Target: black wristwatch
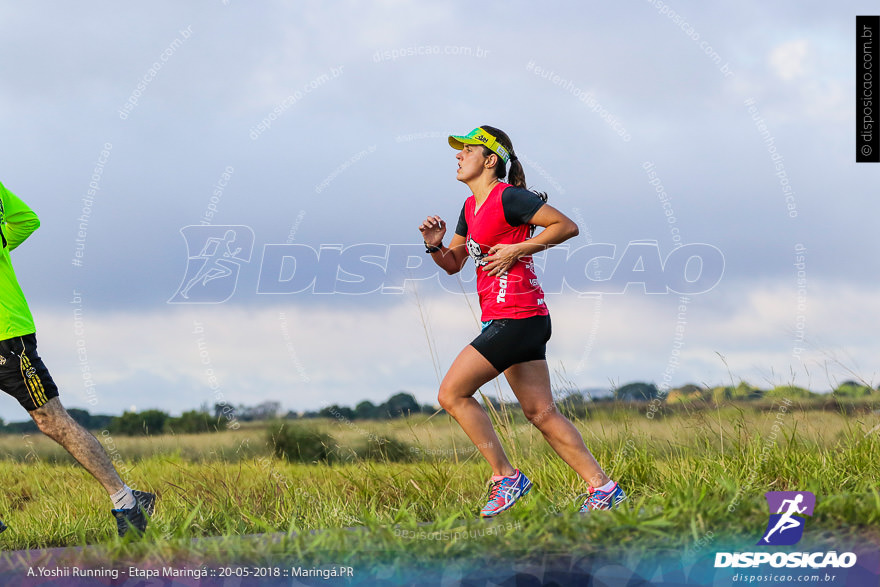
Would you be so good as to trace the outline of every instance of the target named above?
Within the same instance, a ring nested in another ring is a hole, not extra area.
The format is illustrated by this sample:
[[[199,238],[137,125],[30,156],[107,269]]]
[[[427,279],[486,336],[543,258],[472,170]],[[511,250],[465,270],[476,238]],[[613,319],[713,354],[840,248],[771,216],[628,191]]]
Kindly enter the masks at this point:
[[[441,251],[442,249],[442,242],[441,242],[440,246],[431,246],[426,243],[428,242],[423,241],[425,245],[425,251],[430,254]]]

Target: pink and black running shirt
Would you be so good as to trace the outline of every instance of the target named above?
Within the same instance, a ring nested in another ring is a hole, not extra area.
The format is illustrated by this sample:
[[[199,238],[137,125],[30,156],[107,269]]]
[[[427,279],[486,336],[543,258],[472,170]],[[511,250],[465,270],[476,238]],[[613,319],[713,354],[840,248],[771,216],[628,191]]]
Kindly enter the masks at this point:
[[[505,318],[525,318],[550,314],[544,302],[544,294],[538,282],[531,256],[522,257],[504,274],[491,276],[481,268],[487,264],[488,249],[497,244],[513,244],[522,242],[531,237],[535,227],[528,223],[544,202],[538,195],[528,190],[505,183],[500,183],[495,186],[479,209],[475,210],[476,202],[473,195],[465,200],[455,233],[466,238],[468,253],[476,262],[477,284],[483,322]]]

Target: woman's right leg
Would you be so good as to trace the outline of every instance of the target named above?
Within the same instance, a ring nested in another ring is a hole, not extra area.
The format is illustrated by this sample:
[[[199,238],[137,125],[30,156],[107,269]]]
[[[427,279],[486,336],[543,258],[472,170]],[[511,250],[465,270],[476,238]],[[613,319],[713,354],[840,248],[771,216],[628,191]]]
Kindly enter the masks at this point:
[[[535,360],[513,365],[506,370],[504,374],[526,417],[542,434],[557,454],[590,486],[601,487],[610,480],[587,447],[580,432],[567,418],[558,411],[552,397],[549,372],[546,360]]]
[[[468,345],[457,356],[441,383],[438,399],[441,407],[454,418],[491,466],[494,476],[512,476],[516,471],[509,461],[501,445],[497,435],[485,410],[473,396],[479,387],[498,376],[499,372],[493,367],[491,363],[472,346]]]

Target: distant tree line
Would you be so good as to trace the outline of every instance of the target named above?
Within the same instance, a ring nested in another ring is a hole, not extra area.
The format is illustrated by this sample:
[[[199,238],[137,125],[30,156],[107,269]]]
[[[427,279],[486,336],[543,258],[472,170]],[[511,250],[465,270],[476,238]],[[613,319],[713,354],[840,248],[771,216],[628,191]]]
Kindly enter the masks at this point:
[[[722,403],[726,401],[744,401],[764,399],[780,399],[803,400],[816,399],[829,396],[829,394],[820,394],[801,387],[790,385],[782,385],[767,389],[760,389],[745,382],[741,382],[735,386],[702,387],[691,384],[670,390],[664,399],[668,404],[683,403],[698,401],[708,401],[716,403]],[[856,381],[845,381],[832,391],[829,397],[842,399],[855,399],[873,397],[880,399],[880,390]]]
[[[90,414],[87,410],[72,408],[68,410],[72,418],[89,430],[106,430],[114,434],[135,436],[144,435],[201,433],[225,430],[230,421],[268,421],[282,419],[304,419],[327,418],[341,420],[387,420],[419,414],[433,414],[439,409],[427,404],[419,405],[413,395],[400,391],[381,404],[363,401],[352,407],[335,404],[315,411],[281,413],[281,402],[269,401],[253,406],[240,405],[233,408],[226,404],[215,404],[211,412],[205,404],[199,409],[185,412],[176,417],[160,410],[148,410],[137,412],[125,412],[120,416]],[[669,405],[702,402],[750,401],[765,398],[802,400],[829,396],[794,386],[779,386],[764,390],[741,381],[737,386],[722,386],[712,387],[689,384],[668,390],[664,395],[654,383],[634,382],[616,388],[610,396],[588,397],[579,392],[570,393],[556,400],[565,413],[572,415],[583,415],[590,404],[616,402],[651,402],[658,399]],[[880,397],[880,390],[856,381],[846,381],[833,390],[831,397],[852,399]],[[32,420],[6,423],[0,418],[0,433],[25,433],[38,432]],[[502,403],[495,398],[487,397],[494,409],[501,409]],[[508,407],[517,407],[513,401]]]
[[[88,430],[107,430],[112,433],[132,436],[171,433],[196,433],[214,431],[222,429],[226,420],[219,422],[203,409],[185,412],[178,417],[173,417],[161,410],[148,410],[137,412],[125,412],[120,416],[92,414],[85,410],[72,408],[67,410],[72,418]],[[0,433],[26,433],[37,432],[38,428],[32,420],[6,423],[0,419]]]
[[[595,402],[621,401],[632,402],[640,402],[660,399],[670,404],[698,401],[712,401],[716,403],[727,401],[745,401],[765,398],[790,399],[804,399],[829,397],[829,394],[816,393],[801,387],[786,385],[777,386],[769,389],[760,389],[742,381],[735,386],[720,386],[712,387],[689,384],[670,389],[664,394],[652,383],[636,382],[624,385],[614,390],[611,395],[589,400]],[[855,381],[846,381],[831,392],[831,397],[846,398],[860,398],[874,395],[880,399],[880,390]],[[573,394],[575,399],[581,394]]]
[[[330,418],[354,420],[359,419],[363,420],[367,419],[372,420],[392,419],[421,413],[432,414],[438,410],[429,404],[419,405],[413,395],[401,392],[390,397],[386,402],[376,405],[369,401],[362,401],[353,408],[334,404],[316,411],[309,411],[299,415],[288,413],[288,418],[298,417],[307,419],[312,418]]]
[[[73,419],[86,428],[90,430],[106,429],[110,422],[117,417],[108,415],[92,415],[86,410],[75,408],[70,408],[67,410]],[[29,433],[38,431],[36,424],[31,420],[6,423],[0,418],[0,433]]]
[[[397,418],[420,413],[435,413],[435,409],[429,405],[419,405],[412,394],[401,392],[392,396],[385,402],[376,405],[369,401],[361,402],[354,408],[334,404],[316,411],[308,411],[301,414],[292,411],[282,416],[280,402],[268,401],[252,406],[240,405],[230,409],[230,405],[217,403],[210,412],[206,405],[197,410],[188,411],[176,417],[160,410],[126,411],[120,416],[90,414],[87,410],[72,408],[68,410],[73,419],[89,430],[107,430],[113,434],[140,436],[164,434],[181,434],[211,432],[224,430],[230,421],[248,422],[253,421],[269,421],[281,418],[294,419],[332,418],[339,419],[369,419],[376,420]],[[6,423],[0,418],[0,433],[23,433],[38,432],[33,420]]]

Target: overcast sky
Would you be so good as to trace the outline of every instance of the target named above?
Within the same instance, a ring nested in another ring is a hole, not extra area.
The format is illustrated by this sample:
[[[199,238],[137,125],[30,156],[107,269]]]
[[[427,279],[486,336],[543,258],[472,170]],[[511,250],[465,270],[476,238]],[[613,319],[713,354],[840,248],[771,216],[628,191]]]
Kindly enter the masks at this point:
[[[723,7],[695,2],[422,3],[400,0],[366,3],[216,1],[182,3],[38,2],[0,4],[0,126],[0,181],[38,212],[43,225],[12,257],[35,316],[40,349],[68,405],[102,413],[157,407],[175,414],[221,398],[235,404],[277,400],[293,411],[384,398],[403,389],[433,404],[440,374],[477,332],[474,297],[454,292],[457,281],[424,280],[393,294],[404,278],[398,255],[384,278],[366,259],[355,264],[386,289],[360,295],[337,293],[261,293],[261,285],[312,269],[320,282],[333,284],[337,266],[328,252],[317,268],[273,262],[271,245],[363,247],[370,254],[422,242],[416,226],[428,213],[455,222],[468,190],[455,180],[456,160],[445,138],[487,123],[509,132],[531,187],[549,192],[551,203],[578,222],[581,230],[568,252],[593,244],[614,244],[613,258],[595,265],[559,264],[554,271],[608,280],[630,243],[640,242],[664,261],[680,245],[700,243],[723,254],[723,274],[712,288],[682,301],[677,293],[649,294],[637,283],[618,293],[547,287],[554,332],[547,355],[558,389],[606,387],[636,381],[717,385],[745,380],[762,387],[790,383],[824,391],[849,378],[878,385],[876,218],[880,165],[854,163],[854,16],[876,12],[875,2],[741,2]],[[203,262],[196,258],[208,236],[221,237],[232,229],[240,256],[225,264],[234,274],[193,290],[189,300],[220,303],[169,303]],[[656,272],[649,255],[637,264],[649,281],[681,278]],[[0,418],[24,417],[13,399],[1,397]],[[206,219],[216,233],[192,228],[189,244],[180,229]],[[720,268],[717,258],[703,258],[705,272]],[[474,270],[470,263],[462,274],[466,291]],[[687,265],[691,281],[700,272],[698,263]]]

